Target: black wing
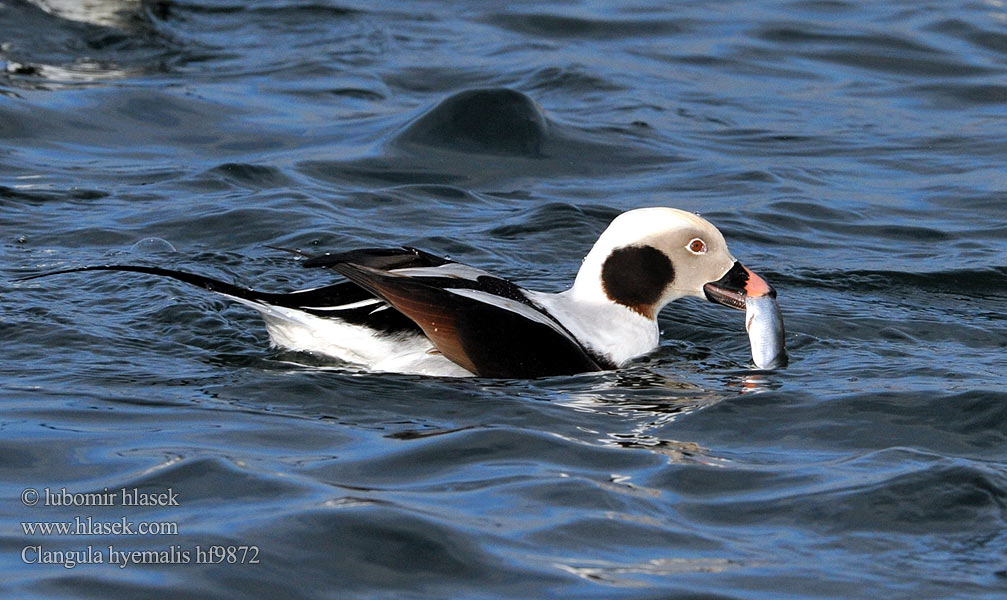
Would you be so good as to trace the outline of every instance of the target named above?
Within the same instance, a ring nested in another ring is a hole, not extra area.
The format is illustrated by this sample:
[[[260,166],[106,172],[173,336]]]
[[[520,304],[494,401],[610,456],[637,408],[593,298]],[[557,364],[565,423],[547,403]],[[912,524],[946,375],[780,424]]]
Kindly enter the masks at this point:
[[[434,266],[398,267],[388,271],[362,264],[334,261],[327,265],[377,296],[414,321],[445,356],[477,375],[489,377],[521,378],[571,374],[613,367],[584,349],[564,327],[525,296],[518,286],[471,267],[444,261]]]
[[[331,268],[344,263],[351,263],[381,270],[437,267],[449,264],[460,264],[455,262],[412,247],[402,247],[400,248],[380,248],[360,249],[343,253],[327,253],[310,258],[302,263],[302,267],[311,268],[321,267]]]

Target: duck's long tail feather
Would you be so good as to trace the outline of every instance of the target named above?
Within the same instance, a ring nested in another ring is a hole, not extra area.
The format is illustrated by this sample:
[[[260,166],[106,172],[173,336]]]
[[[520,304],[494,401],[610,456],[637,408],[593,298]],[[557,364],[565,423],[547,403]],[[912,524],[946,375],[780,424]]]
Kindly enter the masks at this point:
[[[62,274],[91,271],[122,271],[142,273],[175,279],[207,290],[246,300],[262,302],[284,306],[289,306],[285,301],[293,294],[278,294],[258,291],[203,276],[181,271],[156,267],[137,265],[92,265],[58,270],[29,275],[15,279],[15,281],[25,281]]]
[[[386,302],[351,281],[343,281],[320,287],[285,293],[264,292],[188,272],[158,267],[138,265],[113,265],[85,266],[33,274],[19,278],[14,281],[24,281],[64,274],[94,271],[120,271],[140,273],[170,278],[213,292],[225,295],[265,313],[276,312],[269,309],[276,307],[293,309],[319,317],[336,318],[351,324],[369,327],[377,331],[391,333],[420,331],[418,327],[408,318],[388,306]]]

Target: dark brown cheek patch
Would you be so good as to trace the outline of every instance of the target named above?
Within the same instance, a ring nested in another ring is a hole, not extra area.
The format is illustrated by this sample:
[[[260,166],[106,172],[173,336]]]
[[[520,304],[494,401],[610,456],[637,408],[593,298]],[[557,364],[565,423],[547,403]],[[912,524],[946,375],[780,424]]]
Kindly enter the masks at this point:
[[[649,318],[654,318],[656,305],[666,288],[674,280],[674,269],[670,260],[664,253],[651,246],[629,246],[616,249],[609,255],[602,267],[602,284],[606,294],[612,301],[624,305]]]

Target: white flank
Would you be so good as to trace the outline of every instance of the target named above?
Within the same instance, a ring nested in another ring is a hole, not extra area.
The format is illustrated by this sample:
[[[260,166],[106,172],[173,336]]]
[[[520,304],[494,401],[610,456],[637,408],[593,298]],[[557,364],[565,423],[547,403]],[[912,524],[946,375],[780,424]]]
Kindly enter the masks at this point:
[[[435,376],[464,377],[472,374],[436,351],[431,342],[421,334],[395,335],[382,335],[368,328],[350,324],[337,319],[319,317],[300,310],[274,306],[230,296],[236,301],[255,309],[262,315],[267,330],[274,345],[289,350],[319,354],[362,366],[371,370]]]

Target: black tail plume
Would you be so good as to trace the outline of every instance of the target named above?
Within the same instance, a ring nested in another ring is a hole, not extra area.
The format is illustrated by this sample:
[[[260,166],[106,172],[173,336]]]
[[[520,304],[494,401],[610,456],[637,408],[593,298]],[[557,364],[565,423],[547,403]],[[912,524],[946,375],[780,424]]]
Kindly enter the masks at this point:
[[[25,281],[62,274],[91,271],[118,271],[135,272],[171,278],[186,283],[211,291],[243,299],[282,305],[287,294],[278,294],[263,292],[235,285],[203,276],[181,271],[161,268],[137,265],[93,265],[45,272],[18,278],[14,281]]]

